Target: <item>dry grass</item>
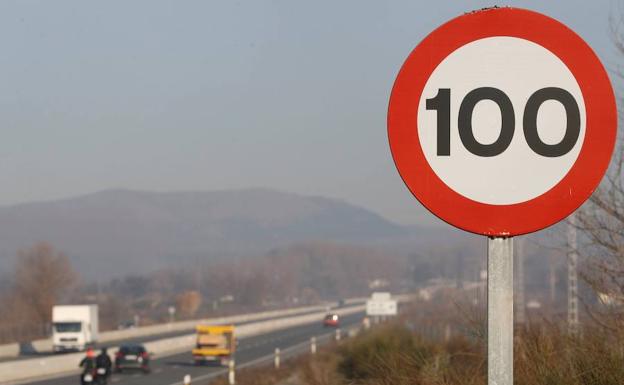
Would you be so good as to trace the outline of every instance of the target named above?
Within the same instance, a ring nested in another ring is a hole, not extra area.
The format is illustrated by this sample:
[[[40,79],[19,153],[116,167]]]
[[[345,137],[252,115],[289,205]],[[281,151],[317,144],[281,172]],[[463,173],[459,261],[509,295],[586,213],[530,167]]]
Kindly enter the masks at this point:
[[[423,328],[409,316],[379,326],[352,339],[345,340],[338,346],[334,345],[323,349],[315,356],[305,356],[289,362],[279,371],[268,368],[251,369],[238,374],[237,383],[241,385],[266,385],[287,384],[283,381],[288,378],[295,379],[292,383],[298,385],[485,385],[487,381],[487,370],[485,340],[481,334],[471,332],[475,328],[482,328],[481,321],[467,321],[463,326],[455,328],[455,335],[442,332],[431,333],[431,324]],[[573,336],[566,333],[564,328],[543,321],[515,332],[514,371],[515,385],[609,385],[624,384],[624,334],[617,334],[602,328],[585,326],[580,336]],[[447,329],[446,322],[440,321],[439,330]],[[221,379],[219,385],[226,384]]]
[[[446,342],[423,339],[416,331],[410,331],[399,323],[393,323],[364,334],[334,350],[304,363],[301,372],[301,385],[474,385],[487,383],[487,368],[484,341],[460,336],[453,336]],[[514,383],[518,385],[612,385],[624,383],[624,347],[619,336],[610,335],[598,329],[585,329],[583,337],[573,337],[561,331],[558,327],[551,325],[541,325],[516,333]]]
[[[555,326],[550,326],[530,329],[519,336],[515,348],[515,364],[516,384],[525,385],[542,385],[559,384],[582,385],[612,385],[624,383],[624,361],[621,336],[611,334],[597,328],[585,329],[582,336],[576,337],[568,335]]]
[[[302,370],[308,366],[311,362],[316,362],[316,360],[311,360],[308,354],[282,360],[280,369],[275,369],[271,361],[267,361],[266,365],[252,367],[236,371],[236,385],[273,385],[291,383],[287,381],[295,376],[300,377]],[[211,382],[211,385],[228,385],[228,377],[222,376]],[[329,349],[319,349],[319,356],[329,357]]]

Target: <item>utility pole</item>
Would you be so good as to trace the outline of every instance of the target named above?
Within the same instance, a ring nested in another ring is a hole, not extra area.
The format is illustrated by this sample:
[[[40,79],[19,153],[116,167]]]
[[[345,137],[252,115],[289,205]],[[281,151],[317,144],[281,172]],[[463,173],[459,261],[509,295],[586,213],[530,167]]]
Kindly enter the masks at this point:
[[[567,307],[568,329],[570,333],[575,334],[578,330],[578,324],[579,320],[578,313],[578,280],[577,265],[578,261],[577,244],[577,230],[576,228],[575,213],[569,217],[567,232],[568,248],[569,248],[568,257],[568,303]]]
[[[549,297],[551,309],[555,308],[557,298],[556,291],[557,280],[556,271],[556,263],[554,255],[549,255],[549,277],[548,281],[549,285]]]

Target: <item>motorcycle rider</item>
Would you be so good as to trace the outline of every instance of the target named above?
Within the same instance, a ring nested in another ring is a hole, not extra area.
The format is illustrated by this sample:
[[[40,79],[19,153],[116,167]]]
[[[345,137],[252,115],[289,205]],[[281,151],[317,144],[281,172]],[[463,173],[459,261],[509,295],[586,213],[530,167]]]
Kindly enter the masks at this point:
[[[107,348],[106,347],[102,348],[101,353],[97,356],[95,360],[96,362],[96,366],[99,370],[101,368],[105,370],[104,379],[104,380],[108,379],[109,375],[110,375],[112,366],[112,362],[107,352]]]
[[[88,375],[92,375],[91,380],[88,382],[90,383],[94,381],[97,374],[96,371],[97,366],[96,364],[95,355],[93,349],[89,347],[86,352],[85,357],[81,361],[79,365],[84,370],[80,376],[81,384],[85,384],[85,377]]]
[[[83,368],[83,373],[85,373],[94,369],[98,366],[96,364],[95,355],[93,350],[90,346],[86,352],[86,356],[82,359],[79,365],[79,366]]]

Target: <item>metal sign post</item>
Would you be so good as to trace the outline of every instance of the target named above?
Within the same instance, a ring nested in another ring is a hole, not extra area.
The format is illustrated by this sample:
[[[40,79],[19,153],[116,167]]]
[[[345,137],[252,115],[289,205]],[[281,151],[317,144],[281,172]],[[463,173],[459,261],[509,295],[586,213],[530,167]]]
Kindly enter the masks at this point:
[[[515,290],[515,322],[523,327],[525,326],[526,318],[525,284],[524,273],[525,247],[525,241],[519,238],[515,243],[515,267],[516,271]]]
[[[513,238],[488,238],[488,267],[487,290],[487,327],[488,357],[488,385],[513,385]]]

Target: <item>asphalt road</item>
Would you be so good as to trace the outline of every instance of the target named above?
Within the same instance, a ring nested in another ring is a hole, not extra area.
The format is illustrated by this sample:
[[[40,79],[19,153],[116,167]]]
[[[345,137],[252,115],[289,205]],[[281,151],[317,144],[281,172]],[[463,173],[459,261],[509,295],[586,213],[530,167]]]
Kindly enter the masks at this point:
[[[188,374],[195,379],[192,384],[206,384],[211,379],[225,370],[221,367],[195,366],[190,351],[162,358],[154,357],[151,363],[151,373],[146,375],[139,372],[125,372],[121,374],[113,374],[108,384],[131,385],[180,385],[184,375]],[[285,352],[288,352],[288,348],[297,345],[304,345],[314,336],[321,336],[333,332],[325,327],[319,322],[252,337],[241,339],[236,354],[236,360],[237,366],[245,366],[257,362],[261,358],[274,353],[276,347]],[[79,378],[77,374],[71,376],[28,383],[35,385],[64,385],[79,384]],[[358,324],[364,316],[363,312],[343,317],[341,321],[341,329],[345,330],[350,326]]]
[[[187,335],[193,333],[195,329],[190,327],[189,329],[180,330],[172,332],[162,333],[145,336],[129,339],[113,340],[98,344],[95,347],[96,350],[102,348],[102,347],[117,346],[125,342],[140,343],[144,343],[157,340]],[[55,353],[48,351],[42,352],[23,353],[17,357],[8,357],[0,358],[0,362],[6,362],[54,355],[62,354],[64,353]],[[236,325],[240,325],[278,318],[280,317],[267,317],[258,319],[252,321],[236,323]],[[296,314],[299,315],[305,315],[319,312],[317,309],[312,311]],[[335,305],[332,309],[336,309]]]

